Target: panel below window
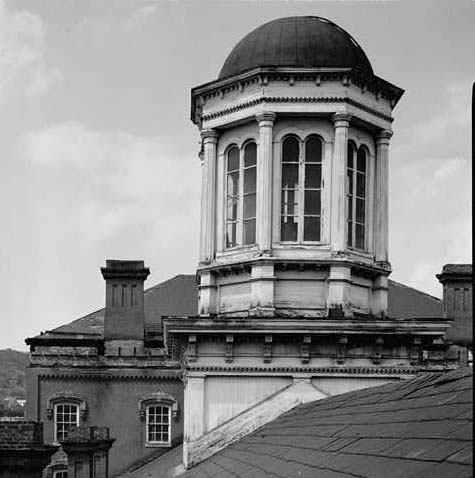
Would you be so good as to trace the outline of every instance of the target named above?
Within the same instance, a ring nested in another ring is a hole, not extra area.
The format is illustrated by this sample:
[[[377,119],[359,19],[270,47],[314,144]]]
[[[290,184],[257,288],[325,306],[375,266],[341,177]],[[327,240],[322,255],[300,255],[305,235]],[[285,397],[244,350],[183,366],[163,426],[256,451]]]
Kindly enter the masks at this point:
[[[306,216],[304,219],[304,241],[321,241],[321,225],[320,216]]]
[[[298,227],[297,218],[288,216],[281,219],[281,241],[293,241],[293,242],[297,241],[297,233]]]

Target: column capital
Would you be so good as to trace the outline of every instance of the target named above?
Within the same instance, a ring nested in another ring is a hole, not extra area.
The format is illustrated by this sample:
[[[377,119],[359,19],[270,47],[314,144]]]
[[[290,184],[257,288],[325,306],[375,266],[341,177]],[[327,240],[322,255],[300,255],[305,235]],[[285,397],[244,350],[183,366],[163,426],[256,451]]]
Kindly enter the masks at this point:
[[[348,127],[350,122],[352,118],[352,116],[346,113],[335,113],[332,117],[332,121],[334,122],[334,126],[337,127]]]
[[[389,144],[389,142],[393,134],[391,131],[387,130],[383,130],[379,132],[378,132],[376,136],[376,140],[377,144]]]
[[[219,134],[216,130],[212,129],[205,129],[201,131],[201,137],[204,143],[205,142],[210,142],[217,143],[218,138]]]
[[[277,115],[273,112],[262,112],[255,115],[256,120],[259,124],[259,126],[272,126],[274,121],[275,121]],[[264,123],[269,123],[267,124],[262,124]]]

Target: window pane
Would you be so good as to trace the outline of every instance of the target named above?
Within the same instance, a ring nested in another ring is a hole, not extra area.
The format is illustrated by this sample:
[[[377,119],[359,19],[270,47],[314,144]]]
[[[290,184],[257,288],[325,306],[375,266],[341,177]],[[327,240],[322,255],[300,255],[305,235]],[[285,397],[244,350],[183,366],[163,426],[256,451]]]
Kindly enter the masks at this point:
[[[352,170],[348,170],[347,172],[348,184],[348,194],[352,195],[353,193],[353,172]]]
[[[322,158],[322,144],[320,140],[316,137],[311,137],[306,141],[305,146],[305,162],[321,162]]]
[[[255,192],[256,190],[256,175],[257,169],[256,167],[252,167],[244,170],[244,193]]]
[[[362,199],[356,199],[356,222],[364,223],[365,221],[365,201]]]
[[[257,150],[255,142],[251,142],[246,145],[244,152],[244,167],[246,167],[253,166],[257,164],[256,158],[257,154]]]
[[[298,195],[297,191],[291,190],[283,190],[282,193],[282,201],[281,203],[282,213],[280,213],[284,216],[292,216],[298,214]]]
[[[238,148],[234,147],[229,150],[228,155],[228,159],[227,170],[228,172],[232,171],[239,170],[239,152]]]
[[[304,217],[304,241],[320,241],[320,216],[314,217]]]
[[[310,191],[305,191],[305,195],[304,212],[305,215],[310,214],[320,214],[321,208],[321,201],[320,197],[321,193],[318,191],[308,190]]]
[[[244,219],[248,219],[256,217],[256,194],[254,193],[255,194],[251,194],[244,196]]]
[[[289,137],[284,140],[283,144],[283,148],[282,161],[285,162],[298,162],[299,158],[299,143],[297,139],[292,137]]]
[[[358,151],[357,160],[357,170],[361,172],[366,172],[366,153],[364,149],[362,148],[361,147]]]
[[[282,218],[281,223],[281,241],[297,241],[297,225],[296,218],[292,217],[288,217],[286,218]]]
[[[305,188],[321,188],[321,164],[305,164]]]
[[[254,244],[256,241],[255,235],[256,223],[254,218],[253,220],[245,221],[243,227],[244,225],[244,244]]]
[[[294,189],[298,187],[298,180],[299,168],[298,164],[282,164],[282,187],[283,189],[287,188]]]
[[[355,247],[359,249],[364,249],[364,225],[360,224],[356,224],[355,228],[356,228],[355,234],[356,236],[355,243]]]
[[[354,148],[352,144],[350,142],[348,145],[347,156],[347,160],[348,168],[354,168]]]
[[[233,221],[237,220],[238,208],[238,200],[236,199],[228,199],[227,202],[227,217],[228,221]]]
[[[237,225],[236,223],[228,223],[226,227],[226,247],[232,247],[236,245]]]
[[[347,237],[348,243],[349,246],[353,246],[353,239],[352,241],[353,233],[353,223],[352,221],[348,221],[348,229],[347,233],[348,233]]]
[[[237,171],[227,175],[227,195],[236,197],[238,195],[239,189],[239,171]]]
[[[357,172],[356,191],[356,195],[363,198],[365,197],[365,180],[366,178],[364,174],[358,173]]]

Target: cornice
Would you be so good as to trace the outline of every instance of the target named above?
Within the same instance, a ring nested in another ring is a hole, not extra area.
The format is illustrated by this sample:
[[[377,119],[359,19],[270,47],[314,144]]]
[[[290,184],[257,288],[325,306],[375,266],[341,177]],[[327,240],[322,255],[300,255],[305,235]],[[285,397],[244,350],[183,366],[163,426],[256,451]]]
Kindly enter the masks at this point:
[[[202,121],[207,121],[221,117],[238,111],[265,103],[344,103],[371,114],[384,120],[389,122],[393,122],[393,118],[381,112],[348,97],[263,97],[238,104],[232,107],[227,108],[202,116]]]
[[[416,335],[423,336],[438,336],[443,335],[452,322],[448,319],[440,318],[408,319],[375,319],[375,317],[339,319],[317,317],[313,318],[290,318],[274,317],[268,318],[236,317],[217,318],[209,319],[204,317],[195,319],[184,317],[180,318],[164,318],[164,328],[167,334],[260,334],[284,334],[288,335],[295,334],[310,334],[323,336],[348,335],[365,335],[372,334],[408,336]]]
[[[220,373],[224,372],[241,373],[249,374],[250,373],[279,373],[290,374],[299,373],[312,374],[320,376],[351,375],[388,375],[392,376],[397,375],[412,375],[417,373],[422,368],[418,367],[411,368],[407,367],[280,367],[276,367],[226,366],[205,366],[193,365],[186,368],[187,372],[197,372]]]
[[[103,381],[116,380],[146,381],[167,380],[181,380],[181,370],[177,370],[169,373],[143,374],[134,374],[125,372],[121,373],[110,373],[110,371],[103,373],[97,372],[88,373],[85,371],[76,371],[71,369],[66,371],[59,371],[49,370],[38,373],[38,377],[43,378],[57,380],[83,379],[92,380],[99,380]]]

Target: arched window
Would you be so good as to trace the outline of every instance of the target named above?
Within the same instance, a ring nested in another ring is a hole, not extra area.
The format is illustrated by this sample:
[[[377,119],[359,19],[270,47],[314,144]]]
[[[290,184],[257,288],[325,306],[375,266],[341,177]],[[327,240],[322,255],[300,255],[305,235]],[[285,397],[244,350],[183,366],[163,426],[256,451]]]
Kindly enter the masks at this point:
[[[79,422],[80,418],[79,413],[79,405],[76,403],[61,402],[54,405],[54,442],[57,443],[63,440],[67,437],[68,432],[71,428],[79,426]]]
[[[254,244],[256,240],[256,192],[257,170],[257,148],[255,142],[248,142],[241,150],[236,146],[231,147],[228,151],[226,157],[226,245],[227,249],[242,244],[247,245]]]
[[[48,398],[46,406],[46,415],[49,420],[53,420],[53,441],[57,443],[66,438],[69,430],[73,427],[77,427],[87,419],[88,411],[86,399],[76,395],[68,391],[62,391],[56,393]]]
[[[363,146],[357,149],[355,143],[349,142],[348,145],[347,168],[347,219],[348,231],[347,242],[349,247],[365,250],[366,207],[367,161],[366,149]]]
[[[302,143],[296,137],[290,136],[284,139],[282,146],[282,184],[281,207],[281,240],[296,242],[321,242],[321,203],[322,181],[322,141],[313,134]]]

